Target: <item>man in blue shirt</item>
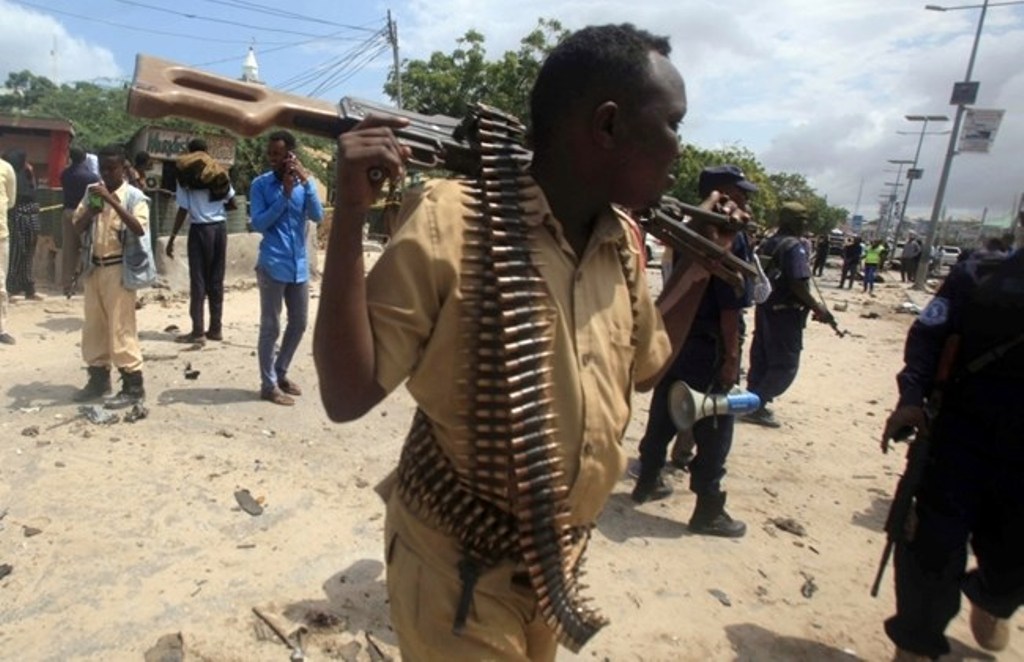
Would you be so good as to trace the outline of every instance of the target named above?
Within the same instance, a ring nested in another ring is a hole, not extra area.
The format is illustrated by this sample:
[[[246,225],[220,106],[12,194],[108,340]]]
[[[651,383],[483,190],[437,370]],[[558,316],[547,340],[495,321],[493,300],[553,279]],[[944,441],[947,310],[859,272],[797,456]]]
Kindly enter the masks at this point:
[[[824,304],[816,300],[810,290],[811,270],[807,251],[801,240],[808,217],[807,209],[798,202],[785,202],[779,211],[779,230],[759,247],[758,253],[772,282],[773,291],[764,303],[757,305],[755,313],[755,327],[750,354],[748,390],[760,396],[762,407],[756,411],[745,415],[740,420],[774,428],[782,427],[767,406],[777,397],[783,394],[794,381],[798,372],[803,333],[808,311],[813,311],[815,320],[824,323],[831,323],[833,317]]]
[[[309,267],[306,245],[306,219],[319,223],[323,217],[323,208],[314,186],[295,154],[296,140],[290,132],[279,130],[269,135],[266,154],[272,169],[253,180],[249,196],[252,227],[262,234],[256,270],[260,290],[261,312],[258,352],[261,380],[261,398],[280,405],[294,405],[293,396],[301,395],[301,388],[286,375],[307,324]],[[280,333],[280,317],[282,302],[287,309],[287,323],[279,352],[274,357],[274,348]]]
[[[672,489],[660,475],[666,461],[668,445],[677,432],[669,414],[668,393],[675,381],[683,381],[693,389],[714,394],[727,393],[738,381],[742,326],[742,309],[750,303],[746,289],[737,292],[724,280],[713,276],[703,294],[690,331],[681,350],[654,390],[646,431],[640,443],[640,470],[632,495],[633,500],[639,503],[667,497]],[[734,421],[732,415],[702,418],[693,425],[692,434],[697,451],[689,465],[691,490],[698,496],[688,527],[692,533],[725,537],[742,537],[746,530],[745,524],[730,517],[725,510],[726,493],[720,488],[733,438]],[[733,164],[703,169],[698,182],[700,198],[707,198],[714,191],[725,194],[741,208],[748,208],[748,195],[757,191],[756,185],[746,179],[741,169]],[[733,243],[733,252],[748,250],[744,241],[738,240]]]

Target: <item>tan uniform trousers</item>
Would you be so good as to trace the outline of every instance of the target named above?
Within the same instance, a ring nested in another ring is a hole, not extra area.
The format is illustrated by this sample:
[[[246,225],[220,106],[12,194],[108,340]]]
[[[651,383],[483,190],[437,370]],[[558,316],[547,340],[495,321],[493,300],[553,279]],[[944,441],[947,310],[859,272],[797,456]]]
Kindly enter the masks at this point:
[[[84,290],[84,301],[85,317],[82,336],[82,353],[85,363],[91,367],[113,367],[130,372],[136,372],[142,369],[143,360],[137,332],[135,303],[137,293],[122,286],[122,263],[105,266],[95,266],[85,279]]]
[[[5,325],[8,311],[8,294],[6,288],[6,271],[8,262],[9,242],[9,238],[5,237],[0,240],[0,333],[4,333],[6,329]]]
[[[461,635],[452,634],[452,627],[462,587],[456,567],[433,567],[406,545],[394,531],[388,530],[386,536],[387,581],[392,625],[397,635],[404,662],[445,662],[494,660],[523,662],[532,661],[554,661],[558,644],[552,632],[540,619],[532,589],[512,582],[513,564],[507,563],[483,573],[477,583],[465,628]]]
[[[61,274],[60,279],[62,288],[65,294],[70,287],[79,265],[81,246],[81,237],[75,230],[73,224],[74,209],[64,209],[62,216]]]

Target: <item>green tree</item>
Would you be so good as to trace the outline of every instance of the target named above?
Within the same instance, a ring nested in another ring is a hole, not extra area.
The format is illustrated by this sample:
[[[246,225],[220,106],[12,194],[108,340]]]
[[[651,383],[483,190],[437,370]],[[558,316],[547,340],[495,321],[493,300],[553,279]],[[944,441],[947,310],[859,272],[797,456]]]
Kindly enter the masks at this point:
[[[46,77],[36,75],[27,70],[23,70],[19,72],[10,72],[5,84],[8,94],[0,95],[0,112],[10,112],[16,110],[26,110],[36,105],[42,97],[53,91],[57,86]]]
[[[482,102],[497,107],[526,121],[528,115],[530,90],[544,57],[568,33],[557,20],[540,19],[536,28],[521,40],[518,51],[507,51],[496,61],[488,61],[485,46],[485,37],[473,29],[457,40],[455,49],[449,54],[436,51],[426,60],[407,60],[401,64],[403,105],[407,110],[428,114],[441,114],[457,118],[464,116],[471,103]],[[397,82],[393,70],[384,86],[384,92],[397,103]]]

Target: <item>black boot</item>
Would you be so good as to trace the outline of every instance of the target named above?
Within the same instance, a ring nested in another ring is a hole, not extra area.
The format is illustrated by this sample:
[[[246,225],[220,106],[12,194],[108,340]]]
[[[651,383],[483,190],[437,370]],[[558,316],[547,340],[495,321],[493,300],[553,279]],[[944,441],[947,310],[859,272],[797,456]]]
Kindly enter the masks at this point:
[[[86,385],[75,393],[71,398],[76,402],[86,402],[103,397],[111,391],[111,386],[110,369],[106,367],[100,367],[90,366],[87,368],[88,374],[88,381]]]
[[[642,504],[648,501],[659,500],[666,498],[672,494],[673,489],[663,478],[660,471],[655,472],[647,471],[642,467],[631,495],[634,502]]]
[[[109,409],[116,409],[125,408],[142,402],[145,396],[143,385],[143,376],[141,371],[129,372],[123,369],[120,369],[122,384],[120,392],[115,396],[106,401],[105,407]]]
[[[697,534],[733,538],[745,536],[746,526],[743,522],[732,519],[724,509],[727,494],[723,493],[698,495],[695,508],[688,525],[690,532]]]

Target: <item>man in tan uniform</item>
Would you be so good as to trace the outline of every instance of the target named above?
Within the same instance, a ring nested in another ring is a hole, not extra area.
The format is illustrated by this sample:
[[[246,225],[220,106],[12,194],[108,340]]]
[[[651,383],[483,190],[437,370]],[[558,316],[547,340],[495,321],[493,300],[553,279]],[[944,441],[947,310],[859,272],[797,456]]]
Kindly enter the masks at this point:
[[[470,253],[480,247],[470,242],[475,189],[463,181],[432,182],[403,206],[401,227],[370,274],[364,277],[360,230],[381,186],[366,174],[375,167],[399,177],[409,153],[390,131],[404,125],[398,119],[370,118],[339,139],[338,199],[329,244],[313,345],[324,405],[333,421],[357,419],[404,381],[420,408],[396,474],[380,488],[387,502],[386,551],[391,617],[405,660],[553,660],[559,642],[578,649],[601,623],[575,637],[569,620],[545,617],[555,601],[530,555],[513,554],[479,567],[468,549],[476,532],[459,530],[461,513],[415,499],[422,422],[429,431],[427,446],[472,493],[479,463],[468,427],[466,346],[475,343],[464,327],[472,313]],[[679,146],[676,132],[686,110],[684,81],[668,59],[669,42],[628,25],[587,28],[566,39],[546,60],[531,96],[534,156],[519,196],[524,244],[542,292],[531,304],[550,325],[550,353],[541,377],[544,387],[528,405],[545,402],[544,420],[554,421],[555,469],[542,479],[564,480],[565,536],[561,569],[574,567],[596,518],[626,465],[620,439],[630,418],[630,396],[634,386],[650,388],[673,351],[669,339],[682,340],[708,276],[701,268],[684,263],[667,286],[658,311],[648,293],[640,246],[616,204],[636,210],[654,205],[670,184]],[[504,500],[479,497],[470,507],[522,513]],[[507,489],[536,504],[536,495],[510,483]],[[528,551],[521,520],[513,534]]]
[[[84,402],[102,397],[111,390],[111,365],[120,371],[123,386],[117,396],[107,401],[109,407],[129,406],[144,399],[142,368],[143,360],[136,326],[135,291],[123,287],[123,232],[131,232],[138,236],[145,234],[149,219],[149,200],[140,190],[127,183],[124,166],[125,154],[123,147],[112,145],[102,149],[99,154],[101,182],[90,186],[74,215],[74,229],[83,237],[84,321],[82,336],[82,354],[88,370],[88,383],[73,396],[75,401]]]
[[[6,271],[8,263],[9,239],[8,211],[14,207],[17,195],[17,178],[12,165],[0,157],[0,344],[15,345],[15,339],[5,329],[8,301],[8,294],[6,288]]]

